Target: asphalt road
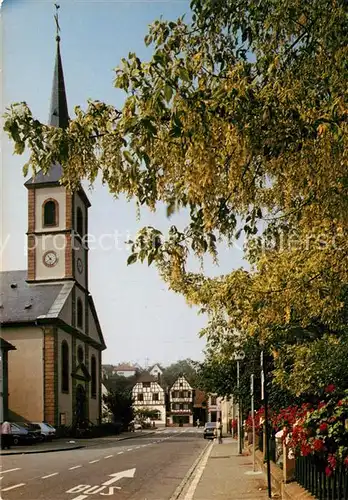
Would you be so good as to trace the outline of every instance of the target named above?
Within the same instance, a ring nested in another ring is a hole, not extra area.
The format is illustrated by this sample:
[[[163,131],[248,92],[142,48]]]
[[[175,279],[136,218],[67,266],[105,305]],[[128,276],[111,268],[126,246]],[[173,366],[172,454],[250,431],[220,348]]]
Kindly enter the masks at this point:
[[[101,500],[107,496],[112,500],[169,500],[206,444],[201,431],[193,428],[180,428],[174,430],[166,429],[147,436],[140,436],[129,440],[116,442],[109,440],[85,449],[40,454],[1,456],[0,480],[2,500],[40,500]]]

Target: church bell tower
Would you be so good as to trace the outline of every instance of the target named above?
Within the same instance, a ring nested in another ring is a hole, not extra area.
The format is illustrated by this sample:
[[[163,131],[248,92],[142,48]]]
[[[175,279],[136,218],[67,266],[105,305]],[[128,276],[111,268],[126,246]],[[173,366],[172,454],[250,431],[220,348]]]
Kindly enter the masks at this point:
[[[27,240],[28,270],[27,281],[31,283],[73,280],[83,289],[88,290],[88,210],[90,203],[82,187],[73,193],[69,192],[60,182],[63,170],[61,164],[53,164],[45,175],[41,170],[24,184],[28,190],[28,225]],[[56,54],[48,125],[55,127],[67,128],[69,124],[69,118],[60,44],[58,17],[56,14],[57,33],[56,38]]]

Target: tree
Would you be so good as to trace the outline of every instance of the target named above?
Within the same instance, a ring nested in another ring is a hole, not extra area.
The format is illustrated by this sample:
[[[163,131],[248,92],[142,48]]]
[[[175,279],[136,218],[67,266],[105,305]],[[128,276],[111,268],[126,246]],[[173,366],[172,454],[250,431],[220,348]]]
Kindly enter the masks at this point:
[[[184,375],[185,377],[192,387],[195,387],[197,374],[196,371],[195,366],[193,361],[189,359],[185,359],[172,364],[164,369],[163,376],[162,374],[163,379],[169,388],[172,386],[180,375]]]
[[[27,168],[47,170],[57,160],[64,168],[63,184],[74,189],[84,177],[93,183],[99,172],[115,196],[122,193],[155,210],[157,202],[166,203],[168,215],[186,208],[191,220],[182,231],[172,225],[166,237],[154,228],[143,228],[134,243],[128,262],[142,261],[155,262],[163,278],[173,290],[185,295],[190,303],[201,305],[214,321],[226,318],[227,328],[239,330],[258,339],[267,351],[276,354],[280,366],[289,345],[293,345],[294,361],[304,343],[312,349],[312,342],[327,336],[332,340],[345,341],[347,334],[348,303],[347,299],[348,261],[347,95],[346,91],[348,43],[346,1],[306,0],[299,2],[279,0],[228,0],[221,2],[210,0],[191,0],[192,23],[154,21],[145,42],[154,46],[150,62],[143,62],[132,52],[117,71],[115,85],[126,92],[127,97],[122,111],[101,102],[89,102],[86,111],[76,107],[76,117],[66,130],[48,127],[36,121],[25,104],[12,105],[6,117],[5,129],[15,142],[15,152],[21,154],[27,145],[32,153]],[[187,260],[190,250],[200,257],[210,251],[216,258],[216,243],[219,238],[231,242],[243,232],[246,239],[245,251],[252,270],[239,269],[215,279],[188,272]]]
[[[146,408],[136,408],[134,411],[135,416],[142,421],[144,421],[148,418],[154,420],[158,418],[158,415],[159,411],[154,409]]]
[[[109,391],[107,395],[103,397],[105,403],[112,414],[114,419],[114,422],[122,424],[123,428],[127,428],[129,424],[133,419],[133,403],[132,392],[130,388],[120,388],[116,386]]]

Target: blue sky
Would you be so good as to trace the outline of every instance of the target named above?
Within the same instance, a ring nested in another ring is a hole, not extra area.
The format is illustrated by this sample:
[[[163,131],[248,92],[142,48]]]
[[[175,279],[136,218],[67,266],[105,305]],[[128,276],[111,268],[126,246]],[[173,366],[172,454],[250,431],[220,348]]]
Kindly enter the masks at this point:
[[[88,195],[92,204],[89,213],[89,231],[97,240],[103,234],[115,234],[119,242],[118,248],[103,249],[99,248],[92,249],[89,255],[89,286],[95,302],[108,348],[103,355],[104,364],[130,360],[145,365],[145,360],[167,364],[184,358],[201,359],[205,341],[198,338],[198,331],[205,325],[206,317],[197,315],[197,309],[188,307],[184,298],[171,292],[160,279],[155,268],[137,264],[127,267],[128,248],[122,243],[134,235],[140,227],[150,224],[164,231],[173,223],[183,227],[186,220],[185,214],[177,215],[169,221],[161,205],[155,215],[143,210],[140,221],[136,217],[135,204],[121,199],[115,200],[106,188],[97,183]],[[151,50],[142,43],[149,24],[162,15],[166,19],[175,19],[188,11],[189,2],[185,0],[158,1],[138,0],[60,0],[61,47],[69,109],[72,118],[75,104],[84,106],[88,98],[101,100],[121,107],[125,96],[121,91],[113,87],[114,69],[129,52],[136,52],[140,58],[149,58]],[[3,49],[3,108],[16,101],[26,101],[36,117],[42,121],[47,121],[55,54],[55,31],[53,2],[46,0],[4,0],[2,7]],[[2,139],[2,238],[1,257],[3,269],[26,269],[27,192],[23,185],[22,167],[27,156],[12,156],[12,147],[4,133]],[[222,274],[242,265],[242,252],[239,248],[228,249],[221,245],[219,267],[206,258],[205,271],[211,275]]]

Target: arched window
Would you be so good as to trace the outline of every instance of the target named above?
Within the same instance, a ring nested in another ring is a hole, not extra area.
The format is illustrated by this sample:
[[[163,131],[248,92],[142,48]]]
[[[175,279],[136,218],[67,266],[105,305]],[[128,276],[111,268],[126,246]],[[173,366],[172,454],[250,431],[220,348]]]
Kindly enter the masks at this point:
[[[79,328],[83,328],[83,306],[82,301],[79,297],[77,300],[77,325]]]
[[[95,356],[92,356],[91,359],[91,396],[92,398],[96,398],[97,394],[97,367],[96,360]]]
[[[80,207],[77,207],[76,218],[76,227],[77,233],[81,236],[85,235],[84,234],[83,221],[83,215],[82,211]]]
[[[43,208],[43,226],[50,226],[48,227],[57,226],[58,224],[58,204],[56,200],[51,199],[44,201]]]
[[[69,392],[69,347],[66,341],[63,341],[61,345],[61,391],[67,393]]]

